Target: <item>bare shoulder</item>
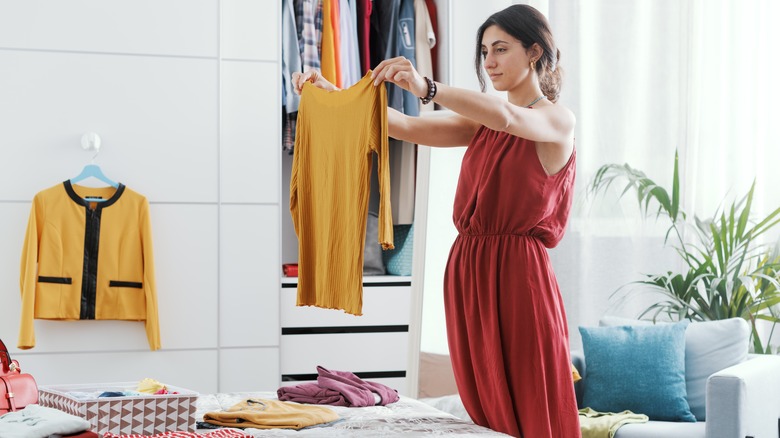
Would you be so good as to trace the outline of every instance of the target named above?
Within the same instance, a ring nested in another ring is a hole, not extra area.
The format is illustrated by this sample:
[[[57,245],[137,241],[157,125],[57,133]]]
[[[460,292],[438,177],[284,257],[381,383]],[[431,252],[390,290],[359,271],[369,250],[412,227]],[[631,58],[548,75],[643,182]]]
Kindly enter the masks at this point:
[[[569,135],[573,135],[574,129],[576,125],[576,118],[573,112],[567,107],[562,104],[549,102],[540,108],[545,111],[550,119],[552,125],[562,136],[566,137]]]

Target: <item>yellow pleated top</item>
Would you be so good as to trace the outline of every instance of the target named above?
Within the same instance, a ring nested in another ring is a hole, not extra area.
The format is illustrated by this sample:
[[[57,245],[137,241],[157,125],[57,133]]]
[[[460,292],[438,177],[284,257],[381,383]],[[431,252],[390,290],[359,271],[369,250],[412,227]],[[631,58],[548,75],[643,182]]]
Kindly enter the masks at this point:
[[[290,211],[299,242],[299,271],[297,305],[337,309],[356,315],[362,315],[362,272],[372,165],[372,154],[377,154],[379,190],[379,242],[384,249],[393,249],[393,235],[390,199],[390,179],[388,151],[386,87],[373,85],[369,71],[362,79],[351,87],[341,91],[326,91],[307,83],[303,87],[298,115],[294,154],[290,185]]]

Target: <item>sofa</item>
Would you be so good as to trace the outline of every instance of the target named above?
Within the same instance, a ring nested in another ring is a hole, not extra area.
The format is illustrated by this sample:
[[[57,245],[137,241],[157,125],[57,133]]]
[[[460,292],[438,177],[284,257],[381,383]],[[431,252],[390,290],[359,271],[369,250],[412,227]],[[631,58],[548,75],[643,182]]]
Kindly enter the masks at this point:
[[[621,425],[617,430],[615,438],[780,438],[780,355],[751,355],[747,353],[750,334],[748,324],[740,318],[718,321],[686,323],[676,329],[679,342],[659,337],[659,348],[653,351],[652,340],[633,337],[639,329],[652,323],[607,316],[601,320],[598,328],[580,328],[583,338],[583,350],[572,351],[572,362],[583,378],[575,384],[579,408],[590,407],[600,412],[621,412],[628,409],[635,413],[645,413],[642,403],[653,396],[644,396],[639,388],[651,391],[677,386],[682,411],[688,410],[681,415],[658,419],[651,415],[647,423]],[[666,356],[672,356],[678,365],[667,362]],[[589,366],[598,368],[589,374]],[[665,324],[670,332],[673,324]],[[669,372],[675,368],[680,368],[677,373]],[[622,399],[614,404],[611,399]]]

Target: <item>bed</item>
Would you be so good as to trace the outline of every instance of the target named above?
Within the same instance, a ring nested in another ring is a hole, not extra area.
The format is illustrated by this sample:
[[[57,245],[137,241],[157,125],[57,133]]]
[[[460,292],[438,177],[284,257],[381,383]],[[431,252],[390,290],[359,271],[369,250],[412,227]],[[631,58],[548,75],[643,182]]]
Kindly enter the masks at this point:
[[[465,435],[473,437],[506,437],[509,436],[474,424],[415,399],[402,396],[398,402],[389,405],[358,408],[350,408],[330,406],[341,418],[334,423],[326,426],[307,428],[296,431],[280,429],[272,430],[244,429],[248,435],[263,437],[293,436],[360,437],[379,437],[402,436],[407,437],[453,435]],[[223,393],[200,396],[197,401],[196,420],[201,421],[205,413],[224,410],[247,398],[255,398],[276,399],[276,392],[255,392],[251,393]],[[209,429],[197,429],[201,433],[208,433]]]

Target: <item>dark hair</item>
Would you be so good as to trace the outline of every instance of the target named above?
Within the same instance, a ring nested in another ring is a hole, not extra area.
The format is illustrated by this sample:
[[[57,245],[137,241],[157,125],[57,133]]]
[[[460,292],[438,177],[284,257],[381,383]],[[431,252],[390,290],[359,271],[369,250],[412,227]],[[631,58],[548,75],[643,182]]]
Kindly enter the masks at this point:
[[[556,102],[560,93],[562,74],[558,64],[560,53],[555,44],[547,19],[536,9],[527,5],[513,5],[492,15],[481,25],[477,32],[475,66],[481,90],[485,91],[485,81],[482,70],[482,40],[485,30],[494,24],[521,42],[524,48],[528,49],[535,43],[539,44],[543,52],[542,56],[537,60],[535,68],[539,76],[541,90],[550,102]]]

